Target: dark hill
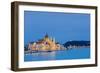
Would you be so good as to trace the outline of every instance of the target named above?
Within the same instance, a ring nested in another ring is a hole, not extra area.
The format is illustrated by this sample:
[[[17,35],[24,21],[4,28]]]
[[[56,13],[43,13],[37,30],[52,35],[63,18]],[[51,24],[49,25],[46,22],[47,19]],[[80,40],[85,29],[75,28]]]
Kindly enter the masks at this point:
[[[64,45],[63,43],[64,47],[68,48],[66,47],[70,46],[90,46],[90,41],[70,41],[66,42]]]

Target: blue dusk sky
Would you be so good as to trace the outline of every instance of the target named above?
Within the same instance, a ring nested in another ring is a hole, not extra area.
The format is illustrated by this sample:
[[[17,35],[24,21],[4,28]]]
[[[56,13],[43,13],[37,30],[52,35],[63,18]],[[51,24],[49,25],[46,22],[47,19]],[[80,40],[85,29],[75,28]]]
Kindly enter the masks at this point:
[[[55,38],[56,41],[62,44],[63,44],[68,41],[73,40],[90,40],[90,14],[74,13],[69,13],[53,12],[44,12],[40,11],[42,12],[36,11],[24,11],[24,44],[28,44],[30,42],[38,41],[38,40],[43,38],[46,34],[46,33],[51,37]]]

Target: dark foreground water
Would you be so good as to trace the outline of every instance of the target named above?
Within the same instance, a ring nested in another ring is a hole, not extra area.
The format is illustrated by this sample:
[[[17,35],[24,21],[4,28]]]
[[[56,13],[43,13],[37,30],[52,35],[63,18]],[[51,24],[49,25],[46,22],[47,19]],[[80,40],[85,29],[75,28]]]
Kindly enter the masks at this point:
[[[24,56],[24,60],[25,62],[32,61],[40,61],[53,60],[65,60],[78,59],[85,59],[90,58],[90,48],[73,48],[75,49],[65,50],[58,51],[46,52],[40,52],[29,54],[25,54]]]

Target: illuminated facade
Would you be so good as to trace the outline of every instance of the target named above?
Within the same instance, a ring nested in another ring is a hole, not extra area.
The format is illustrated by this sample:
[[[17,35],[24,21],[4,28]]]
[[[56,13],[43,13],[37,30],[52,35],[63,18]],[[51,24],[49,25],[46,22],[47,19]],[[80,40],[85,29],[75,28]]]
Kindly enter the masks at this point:
[[[28,49],[35,51],[35,50],[40,51],[46,51],[59,50],[60,49],[60,45],[56,43],[54,37],[53,39],[48,37],[48,35],[45,35],[45,37],[43,39],[39,40],[36,42],[32,43],[28,45]]]

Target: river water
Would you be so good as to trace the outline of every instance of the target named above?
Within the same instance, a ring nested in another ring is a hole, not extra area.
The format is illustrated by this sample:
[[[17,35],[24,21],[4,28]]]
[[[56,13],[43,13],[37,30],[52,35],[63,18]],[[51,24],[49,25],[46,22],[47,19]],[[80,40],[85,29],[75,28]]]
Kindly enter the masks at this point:
[[[30,54],[24,54],[24,60],[25,62],[34,61],[41,61],[54,60],[65,60],[78,59],[85,59],[90,58],[90,48],[72,48],[74,49],[67,50],[63,50],[48,52],[37,52]]]

